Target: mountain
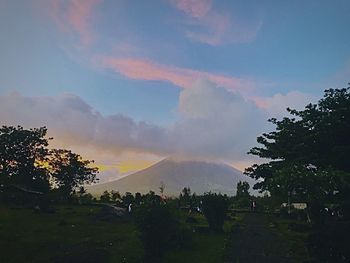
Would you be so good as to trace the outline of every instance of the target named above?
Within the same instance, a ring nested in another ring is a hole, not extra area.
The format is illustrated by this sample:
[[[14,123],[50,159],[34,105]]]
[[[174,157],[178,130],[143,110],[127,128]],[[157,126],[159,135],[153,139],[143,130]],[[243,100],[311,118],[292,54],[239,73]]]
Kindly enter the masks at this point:
[[[234,195],[236,191],[236,186],[238,181],[247,181],[252,185],[253,180],[242,174],[242,172],[232,167],[222,163],[216,163],[204,161],[180,161],[173,159],[165,159],[152,166],[117,180],[88,187],[87,190],[94,195],[98,195],[107,190],[109,191],[114,190],[122,193],[129,192],[134,193],[138,192],[142,193],[146,193],[151,190],[159,194],[159,188],[162,183],[165,185],[164,194],[174,196],[178,196],[181,191],[184,187],[190,187],[192,193],[202,194],[208,191],[230,195]]]

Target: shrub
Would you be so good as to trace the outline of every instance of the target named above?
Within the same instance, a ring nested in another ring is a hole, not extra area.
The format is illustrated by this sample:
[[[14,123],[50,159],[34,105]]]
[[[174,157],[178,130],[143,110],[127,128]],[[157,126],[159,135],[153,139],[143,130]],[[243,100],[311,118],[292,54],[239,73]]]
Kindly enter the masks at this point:
[[[208,222],[210,229],[221,232],[224,222],[228,208],[228,202],[227,198],[226,198],[220,194],[206,193],[203,197],[203,212]]]
[[[135,218],[136,224],[140,232],[141,236],[140,236],[145,250],[146,262],[154,262],[160,258],[168,248],[175,247],[182,247],[188,244],[191,238],[189,231],[186,228],[182,227],[175,217],[172,211],[168,206],[163,204],[160,202],[146,202],[138,207],[135,214]]]
[[[91,204],[93,201],[93,196],[89,193],[85,194],[84,194],[79,197],[79,203],[84,204]]]
[[[104,191],[102,195],[100,197],[100,201],[103,202],[109,202],[111,199],[110,193],[106,190],[107,191]]]

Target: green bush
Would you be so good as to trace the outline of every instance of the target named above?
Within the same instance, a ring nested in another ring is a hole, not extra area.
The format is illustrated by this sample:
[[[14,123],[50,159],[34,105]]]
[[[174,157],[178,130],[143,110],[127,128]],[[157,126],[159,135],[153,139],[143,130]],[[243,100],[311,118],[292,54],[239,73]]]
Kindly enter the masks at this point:
[[[212,230],[221,232],[224,222],[228,208],[228,201],[226,197],[220,194],[206,193],[203,197],[203,212],[208,222],[209,226]]]
[[[189,244],[191,237],[190,232],[177,221],[175,216],[169,206],[165,205],[160,202],[146,202],[138,207],[135,214],[135,221],[140,233],[140,237],[144,247],[145,251],[146,262],[155,262],[160,259],[166,250],[170,248],[180,248]]]
[[[100,197],[100,201],[103,202],[110,202],[111,198],[110,194],[107,190],[105,191],[104,191],[102,195]]]

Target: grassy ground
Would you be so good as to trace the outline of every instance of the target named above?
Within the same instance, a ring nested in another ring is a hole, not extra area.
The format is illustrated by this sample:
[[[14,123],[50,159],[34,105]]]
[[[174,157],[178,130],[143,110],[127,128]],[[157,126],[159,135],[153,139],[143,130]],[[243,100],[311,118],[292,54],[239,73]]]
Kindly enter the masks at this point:
[[[176,251],[172,251],[168,252],[164,258],[164,262],[182,262],[186,263],[201,262],[206,262],[210,263],[223,262],[223,258],[225,251],[225,247],[229,233],[230,233],[232,228],[240,219],[239,217],[233,217],[226,220],[223,229],[223,233],[217,233],[209,231],[208,224],[206,220],[203,215],[199,214],[194,214],[190,216],[194,218],[198,222],[189,224],[193,232],[193,243],[191,247],[184,249]],[[187,217],[183,214],[183,221]]]
[[[310,256],[307,250],[306,243],[309,234],[311,230],[309,225],[306,222],[288,219],[282,218],[270,217],[270,222],[274,222],[276,229],[281,236],[287,241],[290,248],[293,252],[297,261],[301,262],[310,260]],[[289,226],[296,224],[306,230],[304,231],[297,231]]]
[[[239,225],[236,226],[231,233],[229,244],[226,249],[227,253],[226,262],[270,262],[307,262],[309,258],[306,248],[305,243],[307,237],[308,231],[299,232],[289,229],[291,225],[299,227],[299,229],[303,229],[304,226],[300,226],[302,223],[292,220],[281,219],[272,215],[268,215],[261,213],[246,213]]]
[[[131,220],[117,221],[106,221],[100,219],[101,208],[96,206],[80,206],[76,205],[62,206],[57,206],[54,213],[38,213],[31,209],[0,205],[0,248],[1,262],[72,262],[76,263],[83,262],[142,262],[144,252],[138,236],[138,232]],[[207,223],[202,214],[190,215],[195,218],[196,223],[186,223],[193,230],[193,241],[190,247],[167,252],[162,262],[222,262],[225,242],[229,232],[237,220],[227,220],[225,224],[223,233],[213,233],[209,231]],[[187,213],[180,213],[181,220],[186,221]]]
[[[126,222],[111,223],[101,221],[96,218],[100,208],[92,206],[61,206],[56,208],[56,213],[51,214],[43,213],[35,213],[33,209],[11,208],[0,206],[0,231],[1,235],[0,244],[2,262],[108,262],[109,258],[113,262],[140,262],[143,254],[140,242],[138,238],[138,234],[133,224]]]

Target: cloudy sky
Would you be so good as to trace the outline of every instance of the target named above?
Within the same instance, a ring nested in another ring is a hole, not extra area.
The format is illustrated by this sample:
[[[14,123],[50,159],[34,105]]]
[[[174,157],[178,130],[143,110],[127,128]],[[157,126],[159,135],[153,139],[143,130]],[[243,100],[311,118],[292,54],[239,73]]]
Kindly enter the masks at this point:
[[[110,180],[148,166],[167,156],[223,161],[241,169],[255,161],[245,153],[253,146],[258,135],[273,128],[266,122],[269,117],[284,117],[286,107],[301,109],[307,104],[321,98],[325,88],[345,86],[350,78],[350,2],[346,0],[326,1],[319,0],[268,1],[200,0],[148,0],[142,1],[120,0],[0,0],[0,125],[22,125],[27,128],[46,125],[54,139],[53,146],[69,148],[96,162],[101,169],[101,180]]]

